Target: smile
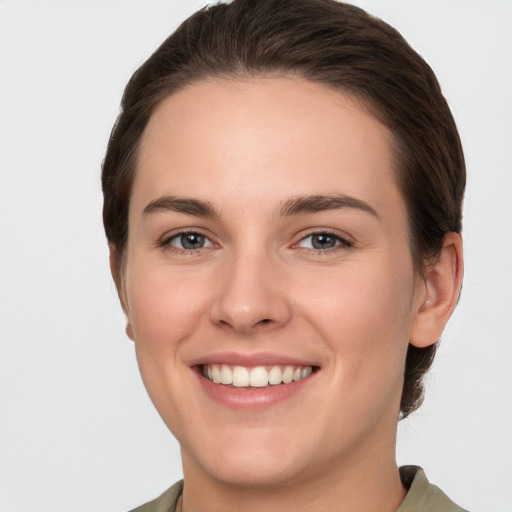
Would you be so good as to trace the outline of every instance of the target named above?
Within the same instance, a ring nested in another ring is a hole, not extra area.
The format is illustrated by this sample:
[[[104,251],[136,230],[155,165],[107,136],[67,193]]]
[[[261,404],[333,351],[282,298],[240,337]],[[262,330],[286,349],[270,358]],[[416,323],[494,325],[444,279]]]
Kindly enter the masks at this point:
[[[240,388],[263,388],[269,386],[275,386],[283,384],[289,384],[304,379],[313,373],[313,366],[273,366],[269,367],[263,366],[250,367],[238,366],[231,366],[227,364],[208,364],[202,366],[202,375],[213,383]]]

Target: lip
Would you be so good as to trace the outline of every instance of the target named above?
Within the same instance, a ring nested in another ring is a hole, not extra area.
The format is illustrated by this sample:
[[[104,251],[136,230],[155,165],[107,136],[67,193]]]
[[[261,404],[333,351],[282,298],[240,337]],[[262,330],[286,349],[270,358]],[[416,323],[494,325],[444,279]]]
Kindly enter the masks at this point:
[[[251,410],[259,410],[264,409],[291,398],[313,382],[318,372],[314,372],[309,376],[303,379],[287,384],[252,389],[242,388],[236,388],[220,384],[216,384],[204,377],[198,372],[194,372],[199,380],[201,386],[208,397],[219,403],[232,409]]]
[[[243,354],[229,352],[231,353],[217,353],[206,356],[191,362],[191,367],[203,390],[208,397],[218,403],[231,409],[249,411],[256,411],[268,408],[292,398],[314,382],[318,373],[319,366],[309,361],[272,353]],[[201,366],[207,364],[224,364],[249,367],[282,365],[303,366],[311,366],[315,369],[312,374],[305,378],[286,384],[250,389],[233,387],[215,383],[204,377],[200,370]]]
[[[270,352],[246,353],[225,352],[206,355],[188,362],[190,367],[211,364],[226,364],[234,366],[256,367],[257,366],[275,366],[279,365],[284,366],[288,365],[293,366],[310,366],[317,367],[320,365],[314,361],[303,359],[299,359],[292,356],[282,355]]]

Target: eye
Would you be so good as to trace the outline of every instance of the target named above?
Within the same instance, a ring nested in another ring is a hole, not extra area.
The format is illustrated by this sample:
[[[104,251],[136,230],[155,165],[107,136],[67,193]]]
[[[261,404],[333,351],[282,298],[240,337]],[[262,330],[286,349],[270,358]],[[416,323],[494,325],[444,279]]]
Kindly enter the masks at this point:
[[[323,232],[318,233],[313,233],[303,238],[297,245],[302,248],[318,250],[328,250],[343,246],[346,247],[351,247],[353,243],[337,235],[329,233]]]
[[[168,239],[166,243],[167,244],[182,250],[196,250],[213,246],[212,242],[205,236],[199,233],[191,232],[185,233],[180,233]]]

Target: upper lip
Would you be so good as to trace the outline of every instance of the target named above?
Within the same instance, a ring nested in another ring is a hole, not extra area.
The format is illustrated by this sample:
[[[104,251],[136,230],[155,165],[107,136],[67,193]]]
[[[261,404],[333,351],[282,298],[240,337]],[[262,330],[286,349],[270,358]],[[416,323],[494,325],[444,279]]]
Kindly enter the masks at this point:
[[[269,352],[249,353],[227,352],[220,353],[215,353],[196,358],[189,362],[190,366],[194,366],[212,364],[225,364],[235,366],[251,367],[262,366],[283,366],[287,365],[294,366],[319,366],[312,361],[291,356]]]

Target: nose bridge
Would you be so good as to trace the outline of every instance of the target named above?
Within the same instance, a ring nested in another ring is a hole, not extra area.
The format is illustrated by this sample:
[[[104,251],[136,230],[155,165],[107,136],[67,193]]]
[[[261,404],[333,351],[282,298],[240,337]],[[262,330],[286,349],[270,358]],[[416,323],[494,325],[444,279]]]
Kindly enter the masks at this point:
[[[212,321],[220,325],[229,326],[238,332],[249,333],[255,330],[268,329],[283,325],[290,319],[290,309],[285,290],[280,284],[278,259],[260,243],[256,245],[235,248],[225,262],[218,294],[217,294],[211,311]]]

